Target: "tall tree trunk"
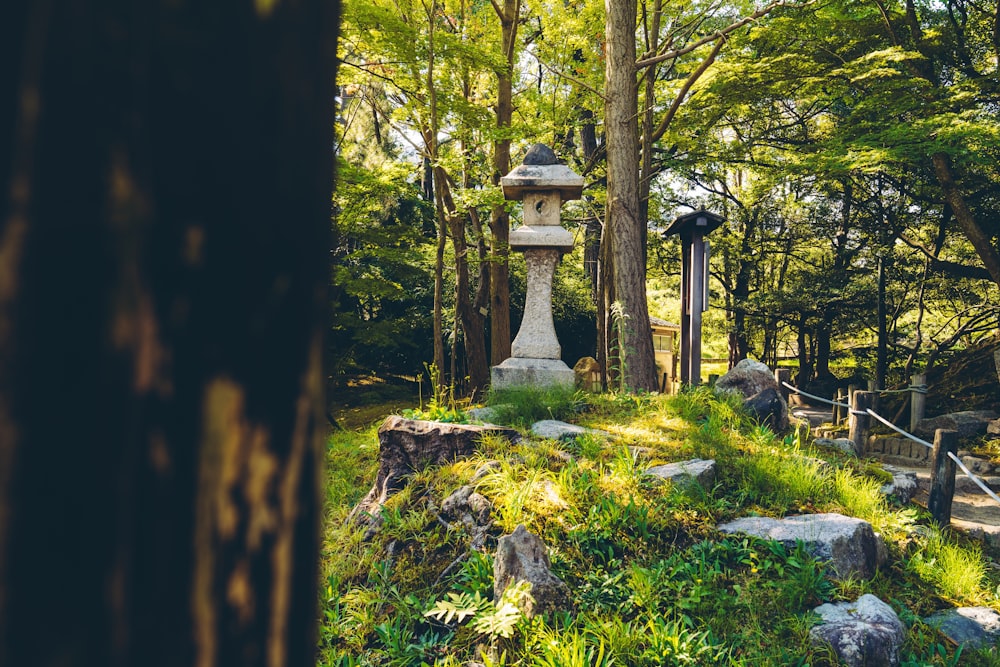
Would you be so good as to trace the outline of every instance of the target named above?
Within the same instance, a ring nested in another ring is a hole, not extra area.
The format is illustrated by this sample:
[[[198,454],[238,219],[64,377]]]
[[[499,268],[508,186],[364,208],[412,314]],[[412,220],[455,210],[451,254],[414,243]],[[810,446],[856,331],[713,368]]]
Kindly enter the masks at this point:
[[[493,258],[490,264],[490,303],[491,363],[496,366],[511,356],[509,269],[509,215],[504,205],[497,205],[491,212],[489,227],[491,232]],[[517,31],[521,0],[504,0],[502,7],[494,2],[501,25],[501,41],[506,65],[497,75],[497,90],[496,120],[498,139],[494,142],[493,161],[493,185],[499,185],[500,179],[510,171],[510,152],[511,140],[509,135],[514,108],[512,92],[514,67],[516,55]]]
[[[599,300],[598,277],[602,228],[601,222],[596,215],[588,215],[584,230],[584,270],[590,281],[592,296],[596,304]],[[594,119],[593,111],[581,107],[579,113],[581,145],[584,160],[588,165],[593,159],[598,149]],[[598,336],[598,346],[600,346],[600,336]]]
[[[434,79],[436,59],[435,44],[435,28],[436,24],[435,5],[432,1],[431,6],[425,6],[428,23],[428,63],[426,77],[430,116],[430,127],[423,131],[423,140],[426,152],[425,157],[430,163],[432,176],[435,208],[436,232],[435,271],[433,319],[433,347],[434,363],[437,373],[437,389],[441,391],[448,383],[445,370],[445,354],[443,330],[444,258],[447,241],[447,225],[441,187],[438,182],[440,175],[435,167],[438,157],[438,139],[439,125],[436,84]]]
[[[888,330],[886,299],[886,258],[880,254],[878,259],[877,276],[877,348],[875,374],[875,381],[876,389],[885,389],[888,363]],[[883,243],[883,248],[887,247]]]
[[[829,365],[831,353],[831,347],[833,316],[831,312],[824,312],[820,318],[816,328],[814,341],[815,351],[813,356],[815,375],[818,379],[830,375]]]
[[[645,288],[646,257],[639,198],[639,162],[638,105],[635,65],[635,40],[636,0],[606,0],[606,20],[605,121],[607,132],[608,175],[606,224],[611,230],[615,294],[625,313],[624,340],[619,341],[620,350],[627,358],[625,382],[631,389],[653,391],[657,389],[655,365]]]
[[[457,210],[448,183],[447,175],[442,167],[436,167],[435,172],[435,182],[440,191],[443,213],[447,218],[455,256],[455,278],[456,282],[455,301],[455,328],[462,330],[466,360],[466,369],[469,374],[470,390],[475,391],[485,388],[489,381],[489,368],[486,352],[484,321],[483,315],[473,309],[471,298],[471,289],[467,256],[468,250],[464,222]],[[458,382],[460,378],[456,377],[453,370],[452,382]],[[458,361],[453,359],[453,369]]]
[[[0,156],[0,406],[0,665],[65,666],[312,666],[315,656],[316,589],[323,419],[321,362],[330,246],[336,2],[106,3],[53,0],[9,5],[0,26]]]
[[[649,216],[649,201],[653,172],[654,114],[655,88],[658,64],[654,63],[645,68],[643,118],[641,136],[641,167],[639,183],[640,188],[639,192],[640,218],[642,222],[643,234],[642,243],[645,248],[647,242],[646,233]],[[646,46],[647,52],[656,53],[659,47],[659,37],[662,8],[662,0],[654,0],[654,4],[649,31],[649,40]]]
[[[757,224],[757,214],[752,210],[741,209],[740,215],[745,221],[737,263],[738,268],[732,290],[733,312],[733,334],[730,338],[729,362],[730,368],[750,355],[750,339],[747,324],[747,304],[751,289],[751,282],[755,268],[753,250]]]
[[[799,368],[796,380],[796,384],[800,387],[812,380],[813,376],[812,371],[812,365],[810,360],[807,334],[808,336],[808,315],[802,314],[799,318],[797,326],[797,342],[798,362]]]

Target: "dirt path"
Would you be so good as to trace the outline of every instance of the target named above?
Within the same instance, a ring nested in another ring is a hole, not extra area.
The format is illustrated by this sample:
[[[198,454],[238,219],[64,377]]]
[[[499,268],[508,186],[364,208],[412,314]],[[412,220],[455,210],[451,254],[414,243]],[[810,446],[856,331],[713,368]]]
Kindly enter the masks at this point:
[[[967,531],[982,530],[995,540],[1000,537],[1000,505],[984,493],[956,490],[952,505],[952,524],[956,527]],[[919,490],[913,501],[926,508],[929,499],[930,479],[930,468],[906,467],[897,465],[893,467],[917,474]],[[960,485],[962,490],[973,484],[969,481]],[[965,477],[962,472],[958,471],[958,477]]]

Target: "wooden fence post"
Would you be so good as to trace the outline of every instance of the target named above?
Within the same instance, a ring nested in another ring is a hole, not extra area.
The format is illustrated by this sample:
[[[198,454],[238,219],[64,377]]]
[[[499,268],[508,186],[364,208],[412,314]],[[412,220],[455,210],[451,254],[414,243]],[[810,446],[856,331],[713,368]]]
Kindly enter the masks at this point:
[[[778,391],[787,404],[790,396],[790,390],[782,384],[786,382],[790,384],[791,378],[791,369],[787,368],[776,368],[774,371],[775,379],[778,385]]]
[[[925,387],[918,391],[911,388],[910,393],[910,433],[915,432],[918,422],[924,418],[926,398],[926,391],[925,386],[926,382],[926,374],[916,374],[911,377],[911,387]]]
[[[834,400],[836,404],[832,408],[832,419],[834,426],[839,426],[846,418],[848,411],[842,404],[846,401],[846,392],[840,389],[835,392]]]
[[[870,426],[870,416],[866,414],[866,410],[872,407],[875,396],[874,392],[856,391],[853,395],[849,417],[849,438],[853,441],[856,455],[862,456],[866,448]]]
[[[954,430],[937,429],[935,433],[933,453],[933,462],[931,486],[928,508],[936,522],[943,527],[950,523],[952,502],[955,486],[955,475],[956,467],[955,462],[948,456],[949,452],[953,454],[957,451],[958,433]]]

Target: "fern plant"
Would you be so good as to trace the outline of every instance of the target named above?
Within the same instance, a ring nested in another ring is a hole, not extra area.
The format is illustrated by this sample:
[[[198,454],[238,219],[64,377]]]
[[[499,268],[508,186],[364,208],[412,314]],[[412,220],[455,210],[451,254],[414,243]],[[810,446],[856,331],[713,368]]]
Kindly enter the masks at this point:
[[[459,625],[471,619],[473,630],[484,636],[510,638],[523,615],[520,608],[524,605],[525,598],[529,596],[531,584],[527,582],[518,582],[507,587],[496,606],[478,591],[472,592],[448,593],[447,599],[437,601],[424,615],[437,620],[447,625]]]

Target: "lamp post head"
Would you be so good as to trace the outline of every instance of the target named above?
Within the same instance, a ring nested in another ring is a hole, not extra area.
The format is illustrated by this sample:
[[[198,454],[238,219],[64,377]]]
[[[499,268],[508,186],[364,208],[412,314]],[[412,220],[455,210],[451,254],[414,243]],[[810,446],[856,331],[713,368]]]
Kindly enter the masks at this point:
[[[575,173],[567,166],[560,163],[551,148],[542,144],[535,144],[529,149],[522,164],[500,179],[505,198],[511,200],[522,200],[527,192],[559,192],[560,202],[581,199],[584,179]]]
[[[702,236],[709,234],[725,222],[725,218],[714,213],[702,209],[677,217],[663,233],[664,236],[679,234],[683,237]]]

